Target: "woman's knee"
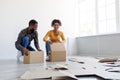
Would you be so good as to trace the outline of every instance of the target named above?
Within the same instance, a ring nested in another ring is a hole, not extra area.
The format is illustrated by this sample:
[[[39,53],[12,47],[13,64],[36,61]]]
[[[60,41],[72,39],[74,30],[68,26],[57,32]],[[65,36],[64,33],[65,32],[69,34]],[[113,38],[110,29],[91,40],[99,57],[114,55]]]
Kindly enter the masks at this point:
[[[49,44],[49,41],[46,41],[46,44]]]

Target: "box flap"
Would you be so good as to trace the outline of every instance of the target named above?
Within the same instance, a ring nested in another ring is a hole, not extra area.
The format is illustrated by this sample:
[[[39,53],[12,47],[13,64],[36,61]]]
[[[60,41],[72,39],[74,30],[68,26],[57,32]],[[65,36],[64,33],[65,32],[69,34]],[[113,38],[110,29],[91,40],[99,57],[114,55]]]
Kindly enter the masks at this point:
[[[54,43],[50,45],[51,49],[51,51],[66,51],[65,48],[64,44],[62,43]]]
[[[32,54],[40,54],[45,52],[43,51],[29,51],[31,55]]]

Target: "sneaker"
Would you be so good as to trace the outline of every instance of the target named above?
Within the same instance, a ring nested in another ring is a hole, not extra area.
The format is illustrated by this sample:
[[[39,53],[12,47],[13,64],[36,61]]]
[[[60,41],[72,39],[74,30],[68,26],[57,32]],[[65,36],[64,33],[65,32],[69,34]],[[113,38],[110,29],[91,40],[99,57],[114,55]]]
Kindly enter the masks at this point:
[[[17,62],[20,62],[22,57],[22,55],[21,51],[18,51],[17,56]]]
[[[46,61],[49,61],[49,56],[47,56],[46,59]]]

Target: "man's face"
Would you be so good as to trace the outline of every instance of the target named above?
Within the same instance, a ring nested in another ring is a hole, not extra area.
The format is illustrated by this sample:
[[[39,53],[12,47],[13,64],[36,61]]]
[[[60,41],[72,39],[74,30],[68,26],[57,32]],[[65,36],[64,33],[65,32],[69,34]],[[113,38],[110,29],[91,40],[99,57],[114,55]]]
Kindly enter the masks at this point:
[[[36,31],[38,27],[38,24],[37,23],[33,25],[31,25],[31,29],[35,29],[33,30]]]

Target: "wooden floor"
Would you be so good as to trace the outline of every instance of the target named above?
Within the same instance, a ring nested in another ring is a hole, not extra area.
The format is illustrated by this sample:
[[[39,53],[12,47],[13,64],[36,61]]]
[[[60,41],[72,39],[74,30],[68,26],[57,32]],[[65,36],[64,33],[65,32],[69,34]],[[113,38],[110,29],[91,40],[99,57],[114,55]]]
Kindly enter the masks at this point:
[[[44,67],[44,68],[48,66],[56,64],[57,63],[55,62],[47,62],[39,64],[29,64],[17,63],[16,60],[0,60],[0,80],[17,80],[17,78],[26,72],[26,71],[34,69],[40,67]],[[89,77],[80,77],[79,76],[80,80],[101,80],[101,79],[93,77],[87,76]],[[62,64],[67,62],[57,62],[58,64]],[[46,79],[49,80],[51,79]]]

